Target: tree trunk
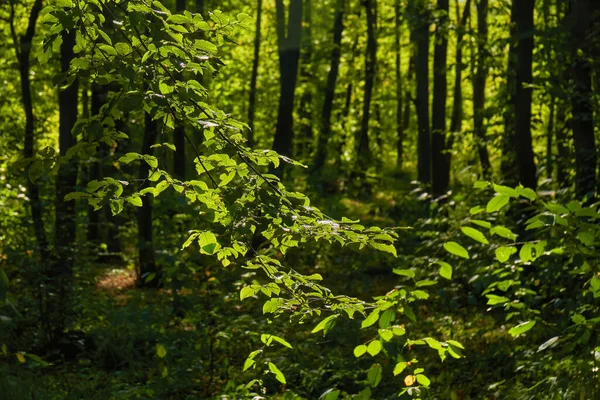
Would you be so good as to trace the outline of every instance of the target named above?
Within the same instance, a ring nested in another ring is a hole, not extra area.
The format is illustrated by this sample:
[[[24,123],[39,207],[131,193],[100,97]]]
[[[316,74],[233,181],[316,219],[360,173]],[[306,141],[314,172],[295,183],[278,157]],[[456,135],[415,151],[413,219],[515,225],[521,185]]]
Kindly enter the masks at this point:
[[[343,21],[345,5],[345,0],[337,0],[333,32],[333,47],[331,53],[331,60],[325,90],[325,96],[321,116],[321,131],[318,138],[318,142],[314,162],[314,170],[319,172],[324,165],[327,157],[327,150],[328,144],[331,134],[331,118],[333,109],[335,94],[335,90],[339,71],[339,67],[341,56],[341,42],[344,26]]]
[[[573,79],[575,93],[571,96],[573,139],[574,139],[576,172],[575,184],[577,196],[581,198],[587,195],[592,197],[596,189],[596,175],[597,161],[596,146],[594,134],[594,126],[592,74],[592,67],[588,59],[590,56],[590,36],[592,24],[591,15],[598,7],[595,0],[573,0],[571,4],[572,21],[571,44],[571,75]]]
[[[152,220],[153,218],[153,208],[152,199],[147,195],[142,197],[142,207],[137,209],[138,245],[139,269],[138,286],[157,287],[161,285],[159,271],[156,263],[153,236]],[[154,152],[151,146],[155,143],[157,134],[157,123],[153,120],[151,114],[145,113],[144,132],[141,154],[146,154],[150,155]],[[140,163],[138,179],[147,179],[150,170],[148,163],[142,162]],[[154,278],[148,281],[146,279],[150,276],[154,276]]]
[[[422,184],[429,185],[431,182],[431,154],[429,120],[429,29],[430,25],[429,18],[429,13],[425,9],[424,1],[415,6],[422,9],[417,10],[417,25],[413,34],[416,45],[416,81],[417,87],[415,100],[418,124],[418,179]]]
[[[488,0],[480,0],[476,2],[477,12],[477,23],[478,27],[477,38],[477,65],[476,72],[473,78],[473,109],[474,135],[477,142],[477,149],[482,171],[482,177],[487,180],[491,178],[491,166],[486,141],[486,128],[484,124],[485,108],[485,104],[486,100],[485,96],[486,84],[488,73],[487,57],[488,25],[487,21],[488,7]]]
[[[451,161],[452,151],[455,135],[459,134],[462,130],[463,113],[462,82],[462,74],[464,66],[463,61],[463,48],[464,42],[463,40],[468,20],[470,17],[471,0],[467,0],[465,4],[464,9],[457,28],[457,36],[455,72],[455,77],[453,93],[453,102],[450,127],[450,134],[447,140],[446,147],[447,150],[442,158],[445,164],[442,169],[444,173],[443,179],[446,186],[449,186],[450,179]],[[457,2],[457,14],[459,14],[459,6]]]
[[[446,176],[449,176],[449,171],[443,170],[446,165],[444,158],[446,150],[446,113],[447,91],[447,49],[448,45],[447,30],[447,25],[449,9],[449,0],[438,0],[437,6],[439,14],[436,24],[436,36],[434,54],[433,77],[432,126],[431,151],[432,171],[432,192],[434,197],[438,197],[446,193],[449,182]]]
[[[73,159],[66,162],[61,161],[56,180],[55,219],[55,244],[56,260],[52,265],[49,285],[55,293],[48,298],[50,312],[52,324],[52,338],[55,339],[64,331],[71,308],[71,297],[76,240],[76,204],[72,201],[65,201],[63,197],[76,190],[78,171],[78,165]],[[59,91],[59,142],[60,156],[65,157],[68,150],[76,144],[76,139],[71,132],[77,119],[78,99],[78,81],[76,80],[65,89]],[[68,71],[70,63],[74,56],[73,48],[75,44],[75,31],[62,34],[62,43],[60,48],[61,60],[61,69],[63,73]]]
[[[405,90],[405,95],[403,115],[403,121],[402,123],[404,132],[408,131],[410,124],[410,117],[411,105],[414,101],[412,93],[411,86],[407,84]],[[406,82],[411,82],[415,74],[415,52],[412,48],[411,53],[409,60],[408,70],[406,78]]]
[[[248,123],[249,127],[248,140],[248,146],[253,147],[255,143],[254,131],[254,127],[256,107],[257,83],[260,58],[261,32],[262,14],[262,4],[263,0],[257,0],[257,14],[254,43],[254,54],[251,77],[248,113]]]
[[[303,7],[302,0],[290,0],[288,21],[286,30],[285,12],[283,0],[276,0],[277,27],[280,79],[280,96],[276,129],[273,145],[273,150],[284,156],[293,157],[293,121],[294,99],[296,90],[302,31],[302,15]],[[273,171],[277,176],[283,177],[283,163]]]
[[[518,173],[516,161],[515,144],[515,113],[514,104],[516,93],[516,87],[517,51],[518,46],[516,17],[517,9],[517,2],[513,1],[511,7],[510,45],[509,49],[507,69],[507,80],[505,93],[504,114],[504,132],[502,138],[502,147],[501,170],[502,177],[505,184],[512,186],[517,184],[516,178]]]
[[[567,120],[567,106],[565,101],[559,101],[556,114],[557,127],[556,132],[557,159],[556,166],[558,187],[563,189],[571,186],[571,184],[568,171],[567,160],[570,160],[572,156],[569,149],[569,139],[568,134],[571,130],[571,124],[570,120]]]
[[[550,103],[550,113],[548,121],[547,131],[546,152],[546,175],[548,179],[552,179],[553,175],[553,148],[554,130],[555,106],[556,98],[552,95]]]
[[[300,131],[302,134],[300,140],[296,141],[298,150],[297,155],[301,160],[308,160],[313,150],[313,102],[312,83],[314,75],[313,70],[312,15],[312,0],[304,0],[304,8],[303,15],[304,17],[301,49],[300,72],[301,94],[298,115],[301,127]]]
[[[174,158],[173,159],[173,168],[174,176],[178,179],[185,181],[186,177],[186,162],[185,139],[185,127],[183,122],[175,122],[173,141],[176,149]],[[186,8],[186,0],[176,0],[176,13],[182,13]],[[175,78],[182,80],[183,78],[181,74],[177,74]]]
[[[402,22],[402,17],[401,13],[400,0],[395,0],[394,6],[395,16],[394,38],[395,50],[395,66],[396,88],[396,127],[397,133],[396,142],[397,162],[396,166],[398,170],[402,169],[403,156],[404,150],[403,145],[404,137],[403,110],[403,89],[401,71],[401,38],[400,33]]]
[[[519,38],[517,49],[516,89],[514,100],[515,124],[515,145],[517,166],[520,183],[527,187],[537,189],[536,168],[532,144],[531,119],[533,83],[532,70],[534,39],[534,1],[512,0],[519,5],[513,10],[516,12],[515,21],[517,25],[517,34]]]
[[[35,120],[31,92],[30,69],[30,57],[33,38],[35,34],[35,29],[38,17],[42,7],[42,0],[36,0],[30,12],[26,33],[19,38],[13,37],[15,49],[19,65],[19,71],[21,91],[21,100],[25,115],[24,150],[24,158],[32,158],[35,153]],[[48,261],[48,242],[44,226],[43,217],[43,211],[40,197],[39,188],[31,181],[27,179],[27,190],[31,209],[34,232],[42,261]],[[14,24],[14,10],[11,4],[11,24]]]
[[[367,35],[367,44],[365,58],[365,84],[363,102],[363,108],[361,124],[361,130],[358,132],[359,136],[355,138],[355,142],[357,158],[357,166],[359,170],[364,172],[371,162],[372,157],[369,145],[369,131],[370,111],[376,72],[376,66],[377,60],[376,56],[377,50],[377,43],[375,34],[376,24],[377,0],[362,0],[366,11]]]

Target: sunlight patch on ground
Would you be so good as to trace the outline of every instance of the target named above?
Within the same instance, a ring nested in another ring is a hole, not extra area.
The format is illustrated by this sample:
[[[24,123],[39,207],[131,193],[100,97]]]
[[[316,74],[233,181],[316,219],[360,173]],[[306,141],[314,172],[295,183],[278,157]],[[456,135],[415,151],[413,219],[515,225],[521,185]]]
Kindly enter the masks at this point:
[[[135,288],[137,279],[135,271],[126,269],[110,269],[103,275],[99,277],[96,285],[97,289],[107,291],[113,293],[123,290]]]

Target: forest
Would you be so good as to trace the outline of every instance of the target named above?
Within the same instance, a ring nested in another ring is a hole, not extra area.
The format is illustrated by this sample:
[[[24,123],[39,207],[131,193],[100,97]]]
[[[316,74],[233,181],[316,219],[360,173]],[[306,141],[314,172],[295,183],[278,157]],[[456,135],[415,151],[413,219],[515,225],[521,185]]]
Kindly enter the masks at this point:
[[[600,146],[600,0],[4,0],[0,2],[0,400],[51,399],[221,399],[451,399],[600,399],[600,178],[598,169]]]

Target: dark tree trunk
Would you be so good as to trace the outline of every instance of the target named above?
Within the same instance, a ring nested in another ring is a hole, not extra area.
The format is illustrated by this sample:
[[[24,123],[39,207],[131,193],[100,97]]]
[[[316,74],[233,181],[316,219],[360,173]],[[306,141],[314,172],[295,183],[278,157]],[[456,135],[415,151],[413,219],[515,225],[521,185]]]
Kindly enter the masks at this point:
[[[206,4],[205,5],[205,0],[196,0],[196,12],[200,14],[205,18],[206,18],[206,12],[205,8]]]
[[[396,166],[398,170],[402,169],[403,156],[404,150],[403,143],[405,134],[403,120],[403,96],[404,96],[401,72],[401,38],[400,34],[402,22],[400,0],[395,0],[394,6],[395,14],[394,39],[395,47],[395,67],[396,89],[396,127],[397,133],[396,142],[397,162]]]
[[[185,142],[186,144],[185,135],[185,127],[182,121],[176,121],[174,129],[174,135],[173,139],[176,150],[173,160],[173,171],[176,178],[184,181],[186,178],[186,159]],[[179,13],[183,12],[186,8],[186,0],[176,0],[176,12]],[[181,74],[177,74],[176,79],[182,80],[183,78]]]
[[[253,147],[255,143],[254,131],[254,127],[256,107],[257,86],[258,72],[260,57],[261,34],[262,12],[262,4],[263,0],[257,0],[257,14],[254,43],[254,54],[251,77],[248,113],[248,123],[249,127],[248,140],[248,146]]]
[[[556,98],[552,95],[550,105],[550,113],[548,121],[547,131],[546,152],[546,175],[548,179],[552,179],[553,175],[554,158],[553,157],[554,128],[555,110],[555,106]]]
[[[321,116],[321,131],[318,138],[318,142],[314,162],[314,170],[319,172],[324,165],[327,157],[327,150],[328,144],[331,134],[331,119],[335,95],[335,90],[339,71],[339,67],[341,56],[341,40],[344,27],[343,20],[345,5],[345,0],[337,0],[333,32],[333,47],[331,53],[331,60],[325,90],[325,96]]]
[[[33,38],[35,34],[35,29],[38,17],[42,7],[42,0],[36,0],[33,6],[29,16],[28,26],[25,34],[18,38],[14,34],[13,39],[19,65],[19,71],[21,91],[21,100],[25,115],[24,150],[24,158],[33,158],[35,151],[35,120],[31,92],[30,69],[30,57]],[[47,262],[49,257],[48,250],[48,242],[44,226],[43,217],[43,210],[40,198],[39,188],[32,182],[28,179],[27,184],[28,196],[30,200],[33,227],[42,262]],[[14,10],[11,5],[11,24],[14,24]],[[14,25],[11,26],[14,33]]]
[[[424,10],[424,1],[415,6],[418,8],[416,18],[418,18],[417,25],[413,34],[416,45],[416,82],[417,86],[415,103],[418,123],[418,179],[422,184],[429,185],[431,182],[431,143],[429,123],[429,29],[430,25],[428,12]]]
[[[517,51],[518,46],[517,33],[517,2],[513,1],[511,7],[511,14],[510,43],[507,68],[507,80],[505,93],[504,114],[504,130],[502,138],[502,147],[501,170],[502,178],[505,184],[512,186],[517,185],[517,176],[518,172],[516,160],[515,143],[515,112],[514,105],[516,93],[516,87]]]
[[[517,51],[516,88],[514,100],[515,126],[515,147],[519,181],[525,186],[533,189],[537,188],[536,168],[532,144],[531,119],[533,83],[532,70],[534,39],[534,1],[512,0],[519,5],[513,9],[516,13],[515,20],[517,27],[518,42]]]
[[[71,308],[71,297],[76,240],[76,204],[72,201],[65,201],[63,197],[76,190],[78,171],[78,165],[73,159],[62,163],[58,171],[56,182],[55,223],[55,242],[56,262],[52,263],[49,286],[55,293],[48,298],[48,309],[51,316],[52,326],[52,338],[56,339],[65,329]],[[78,81],[76,80],[65,89],[59,91],[59,142],[60,156],[64,157],[69,149],[76,144],[76,139],[71,132],[77,119],[78,99]],[[74,57],[73,48],[75,44],[75,31],[62,34],[62,43],[60,48],[61,60],[61,72],[67,72],[71,61]]]
[[[405,88],[405,95],[403,115],[403,124],[402,122],[404,132],[407,132],[410,126],[411,105],[414,101],[411,85],[407,84]],[[411,54],[409,59],[408,72],[407,70],[406,82],[408,83],[413,80],[415,73],[415,54],[414,49],[411,49]]]
[[[556,114],[556,119],[557,123],[556,136],[557,157],[556,168],[557,180],[559,188],[567,188],[571,186],[568,170],[567,160],[571,160],[571,156],[569,149],[569,145],[570,139],[568,134],[571,130],[571,123],[567,119],[567,106],[565,101],[559,101]]]
[[[139,271],[138,282],[139,286],[154,287],[160,286],[160,280],[159,271],[156,263],[153,236],[152,220],[153,218],[153,208],[152,199],[147,195],[142,197],[143,206],[137,209],[138,245]],[[151,155],[154,150],[150,147],[156,142],[157,132],[157,123],[153,120],[151,114],[145,113],[144,132],[141,154],[146,154]],[[138,176],[139,179],[147,179],[150,169],[147,163],[141,161]],[[147,281],[148,276],[154,276],[154,278]]]
[[[293,157],[293,116],[295,92],[296,90],[302,31],[302,18],[303,4],[302,0],[290,0],[287,28],[283,0],[276,0],[278,46],[280,77],[280,97],[276,129],[273,145],[273,150],[284,156]],[[283,173],[283,163],[273,172],[281,177]]]
[[[310,156],[313,150],[313,92],[312,83],[314,75],[313,72],[313,65],[312,10],[312,0],[304,0],[304,4],[303,17],[304,17],[301,49],[300,74],[301,93],[298,115],[301,127],[301,138],[297,142],[297,157],[303,160],[307,160]]]
[[[374,84],[376,73],[376,66],[377,60],[376,56],[377,50],[377,43],[375,33],[377,20],[376,19],[377,5],[376,0],[362,0],[366,11],[367,35],[367,44],[365,58],[365,84],[363,102],[363,108],[361,124],[361,128],[355,140],[357,159],[357,166],[360,171],[365,171],[370,164],[372,158],[369,141],[369,131],[370,111],[373,93]]]
[[[455,73],[455,77],[453,93],[453,102],[450,127],[450,134],[447,140],[446,147],[447,150],[442,158],[445,164],[442,169],[444,173],[443,179],[446,186],[449,186],[450,178],[452,147],[453,149],[455,135],[459,134],[462,129],[463,114],[462,83],[462,74],[464,66],[462,61],[463,57],[464,35],[468,20],[470,17],[470,12],[471,0],[467,0],[457,29],[457,36]],[[459,8],[457,2],[457,14],[459,14]]]
[[[491,166],[488,153],[486,139],[486,128],[484,124],[485,108],[485,96],[486,84],[488,73],[487,57],[488,25],[487,21],[488,9],[488,0],[480,0],[476,2],[477,12],[477,24],[478,28],[477,37],[477,65],[476,72],[473,78],[473,111],[474,133],[477,144],[478,156],[482,171],[482,177],[487,180],[491,178]]]
[[[592,56],[590,50],[592,20],[591,16],[598,8],[597,2],[593,0],[572,0],[571,5],[572,20],[571,43],[571,75],[573,79],[575,94],[571,96],[573,139],[575,150],[575,165],[576,173],[575,184],[577,196],[581,198],[587,195],[593,196],[597,188],[596,176],[597,162],[596,145],[594,133],[594,124],[592,76],[592,67],[588,58]]]
[[[442,195],[447,191],[449,182],[446,176],[449,176],[449,171],[442,170],[447,166],[444,160],[446,149],[446,113],[447,91],[447,49],[448,45],[447,30],[447,25],[449,9],[449,0],[438,0],[437,6],[439,14],[436,26],[433,73],[432,125],[431,151],[432,171],[432,192],[434,197],[438,197]]]

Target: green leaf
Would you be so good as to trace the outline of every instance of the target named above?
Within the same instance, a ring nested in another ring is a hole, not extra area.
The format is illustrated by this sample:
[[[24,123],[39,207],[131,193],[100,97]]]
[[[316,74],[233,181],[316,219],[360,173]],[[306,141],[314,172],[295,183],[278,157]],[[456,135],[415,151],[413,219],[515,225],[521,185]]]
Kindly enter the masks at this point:
[[[518,198],[519,196],[518,191],[512,188],[506,186],[493,184],[493,187],[496,192],[503,195],[506,195],[513,198]]]
[[[509,298],[492,294],[487,294],[486,296],[488,299],[487,305],[492,305],[503,304],[509,302],[510,300]]]
[[[530,330],[536,324],[536,320],[531,320],[520,324],[510,329],[509,332],[512,336],[517,336],[526,332]]]
[[[156,157],[148,155],[143,155],[142,157],[145,162],[152,168],[157,168],[158,166],[158,161]]]
[[[517,252],[516,248],[513,247],[504,246],[497,248],[495,251],[495,255],[498,261],[502,263],[508,261],[511,255]]]
[[[256,361],[252,359],[248,358],[247,358],[244,363],[243,371],[245,371],[250,368],[256,364]]]
[[[522,186],[520,186],[516,188],[517,193],[522,197],[524,197],[531,201],[536,201],[534,200],[538,197],[535,191],[529,188],[526,188]]]
[[[401,373],[407,368],[408,364],[407,362],[399,362],[395,365],[393,373],[395,377]]]
[[[421,374],[417,374],[416,376],[417,382],[421,385],[425,387],[429,387],[431,382],[430,381],[425,375]]]
[[[245,286],[240,292],[240,300],[242,301],[247,298],[254,296],[257,292],[257,290],[255,287],[251,286]]]
[[[475,215],[480,213],[486,210],[485,209],[485,208],[481,206],[474,206],[476,207],[472,207],[469,212],[470,212],[471,215]]]
[[[115,48],[118,54],[122,55],[126,55],[132,52],[131,48],[128,44],[123,42],[120,42],[115,44]]]
[[[498,211],[506,205],[507,205],[510,199],[509,195],[501,194],[499,195],[494,197],[488,202],[486,206],[486,210],[488,213],[492,213]]]
[[[359,345],[355,347],[353,352],[355,357],[360,357],[366,353],[367,351],[367,346],[363,344],[364,345]]]
[[[396,249],[393,245],[371,241],[370,240],[370,244],[374,249],[392,254],[395,258],[397,255]]]
[[[269,370],[274,374],[276,379],[283,384],[286,384],[286,380],[284,374],[278,369],[276,365],[271,362],[269,362],[268,365]]]
[[[469,259],[469,254],[467,250],[462,246],[454,241],[449,241],[451,242],[446,242],[443,246],[445,250],[452,254],[462,258]]]
[[[419,299],[427,299],[429,298],[429,294],[427,292],[420,290],[416,290],[410,293],[416,298]]]
[[[379,327],[383,329],[384,329],[390,326],[391,322],[394,320],[396,315],[394,310],[390,309],[386,310],[386,312],[385,310],[379,319]]]
[[[214,44],[205,40],[197,40],[193,43],[197,50],[203,51],[209,53],[216,53],[218,49]]]
[[[199,245],[203,254],[210,254],[208,255],[214,254],[217,246],[217,241],[216,237],[213,233],[209,231],[205,231],[200,234],[198,238]]]
[[[399,275],[408,277],[413,278],[415,277],[415,272],[411,270],[405,269],[393,269],[393,273]]]
[[[108,56],[117,56],[118,54],[115,48],[107,44],[106,44],[100,43],[102,44],[98,44],[97,47],[101,52]]]
[[[166,357],[167,353],[167,351],[163,345],[161,344],[157,344],[156,347],[156,354],[159,358],[163,358]]]
[[[504,238],[511,240],[516,240],[516,235],[509,229],[503,226],[494,226],[489,232],[493,235],[497,235]]]
[[[451,265],[445,262],[441,261],[437,261],[436,264],[440,265],[440,269],[439,272],[440,276],[446,279],[451,280],[452,278],[453,270]]]
[[[261,341],[268,346],[274,341],[288,348],[293,348],[291,344],[281,337],[269,334],[262,334],[261,337]]]
[[[560,338],[560,336],[555,336],[548,340],[538,347],[538,352],[542,351],[554,345]]]
[[[393,331],[390,329],[379,329],[378,332],[380,337],[385,341],[389,341],[393,339],[394,335]]]
[[[462,227],[461,230],[465,235],[480,243],[485,244],[489,244],[489,242],[483,233],[478,230],[474,228],[468,227]]]
[[[378,340],[372,340],[367,347],[367,352],[373,357],[380,353],[382,349],[382,345],[380,341]]]
[[[134,196],[126,198],[126,201],[133,205],[137,207],[142,207],[143,205],[142,199],[138,196]]]
[[[137,153],[135,153],[129,152],[131,153],[127,153],[121,157],[117,160],[118,162],[127,164],[133,161],[138,160],[141,158],[141,155]]]
[[[316,333],[322,330],[324,331],[324,335],[326,335],[328,331],[332,328],[334,324],[334,320],[339,317],[339,314],[334,314],[322,320],[311,332],[312,333]]]
[[[322,393],[322,394],[319,398],[319,400],[338,400],[339,396],[341,392],[337,389],[332,388]]]
[[[382,378],[382,368],[380,364],[376,363],[376,364],[372,365],[367,374],[367,380],[369,384],[372,388],[374,388],[378,386]]]
[[[519,252],[519,256],[521,260],[525,263],[533,260],[534,258],[533,254],[534,244],[530,243],[525,243],[521,248]]]
[[[372,311],[372,312],[366,319],[362,321],[361,325],[361,329],[363,329],[372,325],[376,323],[379,318],[380,309],[376,309]]]

